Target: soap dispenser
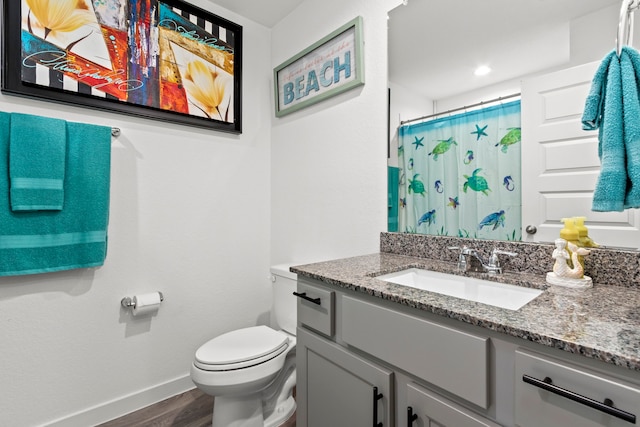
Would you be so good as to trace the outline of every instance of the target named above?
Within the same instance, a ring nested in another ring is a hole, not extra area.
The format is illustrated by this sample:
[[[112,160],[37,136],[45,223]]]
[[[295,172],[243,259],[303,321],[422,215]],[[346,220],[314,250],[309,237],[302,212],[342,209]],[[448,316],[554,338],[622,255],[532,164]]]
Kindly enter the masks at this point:
[[[589,248],[594,248],[600,246],[588,236],[588,230],[585,225],[586,217],[582,216],[583,217],[574,217],[575,224],[578,234],[579,246]]]
[[[564,227],[560,231],[560,237],[568,242],[572,243],[579,246],[579,233],[576,227],[576,222],[574,218],[563,218],[560,220],[564,223]]]

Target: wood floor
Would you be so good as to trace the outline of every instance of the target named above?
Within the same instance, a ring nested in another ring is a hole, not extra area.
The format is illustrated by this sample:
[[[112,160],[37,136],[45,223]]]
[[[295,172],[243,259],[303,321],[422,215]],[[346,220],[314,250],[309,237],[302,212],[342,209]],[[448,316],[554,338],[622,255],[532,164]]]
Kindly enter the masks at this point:
[[[98,427],[210,427],[212,422],[212,408],[214,404],[214,398],[194,389],[111,421],[101,424]],[[281,427],[295,427],[295,414]]]

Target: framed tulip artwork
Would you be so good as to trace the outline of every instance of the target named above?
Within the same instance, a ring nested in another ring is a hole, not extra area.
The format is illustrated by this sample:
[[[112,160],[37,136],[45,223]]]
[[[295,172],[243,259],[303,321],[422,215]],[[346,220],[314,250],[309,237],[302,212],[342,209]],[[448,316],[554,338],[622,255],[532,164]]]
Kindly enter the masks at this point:
[[[2,91],[9,94],[41,98],[48,100],[113,111],[141,117],[241,134],[242,40],[242,26],[179,0],[3,0],[2,68]]]

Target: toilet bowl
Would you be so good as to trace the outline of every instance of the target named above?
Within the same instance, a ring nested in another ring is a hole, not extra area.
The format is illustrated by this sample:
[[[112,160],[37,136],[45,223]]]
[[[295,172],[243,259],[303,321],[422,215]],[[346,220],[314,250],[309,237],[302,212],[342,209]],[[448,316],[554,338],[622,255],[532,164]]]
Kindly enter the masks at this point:
[[[201,346],[196,352],[191,368],[191,377],[196,386],[205,393],[214,396],[213,427],[276,427],[285,422],[295,411],[296,405],[292,395],[295,384],[295,298],[293,294],[296,285],[295,276],[288,271],[288,266],[277,266],[271,268],[274,290],[273,311],[276,323],[284,329],[279,330],[263,325],[234,330],[213,338]]]

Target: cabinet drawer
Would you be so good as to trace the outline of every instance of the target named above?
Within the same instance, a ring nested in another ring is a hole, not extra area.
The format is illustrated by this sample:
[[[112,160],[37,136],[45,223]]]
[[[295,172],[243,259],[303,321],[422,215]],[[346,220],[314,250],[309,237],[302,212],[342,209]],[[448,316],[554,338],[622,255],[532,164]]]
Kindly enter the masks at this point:
[[[429,426],[434,425],[446,427],[500,427],[499,425],[460,406],[416,384],[407,384],[407,404],[411,409],[411,413],[417,417],[415,420],[417,425]]]
[[[334,335],[334,308],[335,292],[312,285],[299,280],[297,286],[297,294],[298,298],[297,305],[297,310],[298,322],[305,326],[330,337]]]
[[[348,344],[366,352],[485,409],[488,408],[488,338],[477,336],[462,332],[416,317],[391,310],[346,296],[342,300],[342,338]]]
[[[640,408],[640,390],[634,386],[592,371],[533,353],[518,349],[515,358],[516,376],[515,395],[516,401],[515,416],[516,424],[521,427],[570,426],[590,427],[595,426],[630,426],[636,423],[633,419]],[[611,399],[614,407],[624,412],[621,416],[630,417],[627,421],[591,407],[603,403],[607,399]]]

